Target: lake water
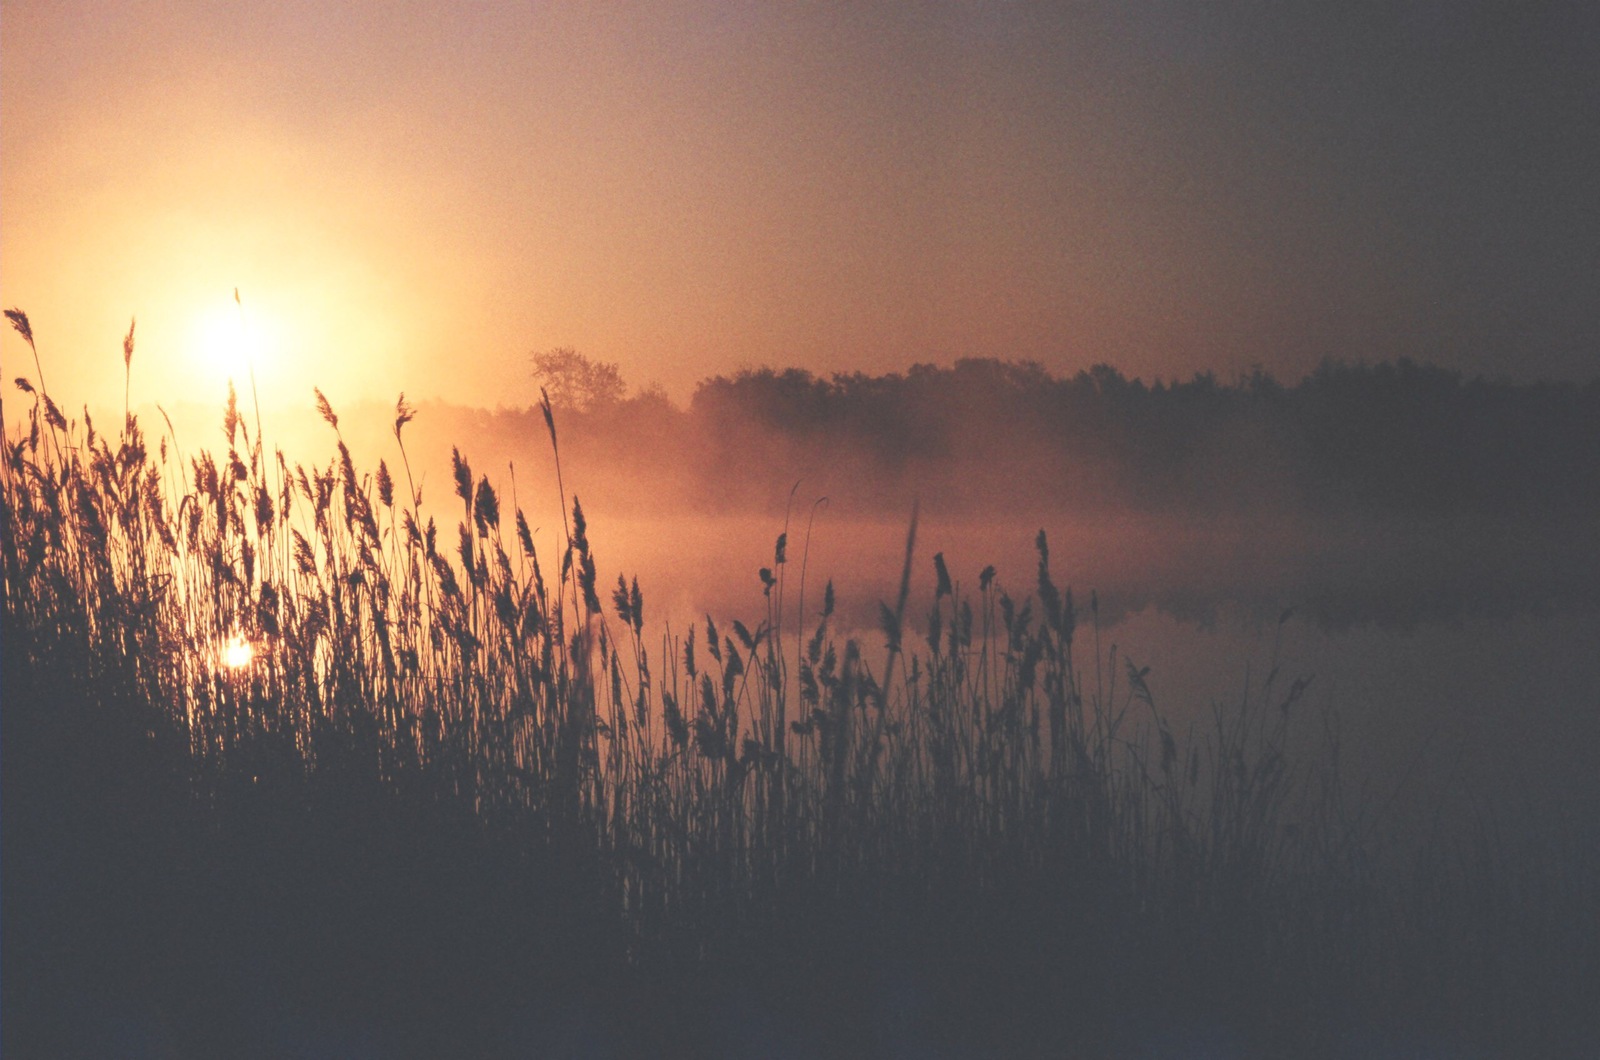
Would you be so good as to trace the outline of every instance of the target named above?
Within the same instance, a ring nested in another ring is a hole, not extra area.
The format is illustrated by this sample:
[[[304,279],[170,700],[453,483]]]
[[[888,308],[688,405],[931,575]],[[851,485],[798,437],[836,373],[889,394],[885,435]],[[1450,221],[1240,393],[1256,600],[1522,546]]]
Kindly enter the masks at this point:
[[[1109,512],[1057,513],[1064,503],[1029,480],[1015,483],[1020,515],[976,518],[952,491],[924,481],[908,614],[919,629],[934,589],[933,554],[943,553],[955,582],[975,594],[980,570],[993,564],[999,585],[1020,599],[1036,585],[1036,532],[1046,530],[1056,584],[1074,589],[1085,628],[1091,589],[1099,601],[1101,644],[1150,667],[1149,685],[1167,717],[1203,725],[1213,704],[1236,704],[1249,677],[1258,683],[1277,657],[1281,688],[1298,676],[1313,680],[1300,709],[1301,737],[1315,742],[1325,716],[1338,718],[1347,773],[1380,800],[1423,816],[1440,806],[1505,808],[1522,820],[1561,815],[1600,835],[1600,525],[1578,517],[1561,523],[1526,515],[1414,518],[1272,512],[1200,515]],[[903,483],[891,494],[818,505],[803,485],[788,510],[780,495],[760,514],[723,515],[681,482],[632,475],[568,452],[565,489],[582,495],[605,600],[619,573],[640,581],[648,629],[665,620],[679,633],[706,614],[755,626],[767,615],[759,569],[773,566],[775,538],[788,527],[784,592],[786,633],[813,626],[827,579],[838,589],[839,629],[856,629],[872,660],[883,642],[876,630],[879,602],[895,598],[905,549],[912,485]],[[548,440],[538,432],[510,440],[454,422],[436,430],[425,416],[410,428],[413,468],[448,542],[459,514],[448,461],[453,430],[462,428],[476,469],[496,480],[507,510],[514,495],[525,509],[548,576],[555,568],[563,536]],[[363,470],[385,456],[399,474],[391,414],[345,416],[343,429]],[[331,431],[305,412],[278,427],[326,464]],[[215,410],[205,409],[178,436],[207,442],[215,436]],[[806,481],[828,486],[828,468]],[[1080,661],[1093,653],[1080,639]]]
[[[1296,676],[1313,682],[1296,711],[1300,738],[1320,750],[1326,718],[1336,720],[1347,778],[1397,818],[1493,808],[1518,821],[1558,816],[1600,836],[1600,541],[1594,527],[1393,520],[1192,519],[1129,517],[1045,520],[1055,581],[1074,589],[1080,613],[1080,666],[1093,661],[1090,589],[1098,596],[1101,657],[1112,648],[1144,667],[1159,708],[1178,723],[1206,724],[1213,704],[1233,705],[1277,664],[1279,695]],[[767,613],[758,569],[771,566],[782,518],[645,518],[589,516],[602,581],[613,585],[619,571],[641,580],[649,623],[665,619],[679,632],[706,613],[755,626]],[[859,630],[870,659],[881,658],[882,635],[875,632],[878,602],[895,599],[908,525],[818,509],[807,543],[807,511],[790,517],[784,591],[786,627],[792,633],[800,611],[802,563],[806,613],[815,616],[829,577],[838,589],[841,626]],[[999,584],[1020,599],[1036,585],[1038,524],[1008,526],[922,514],[915,551],[910,615],[925,615],[934,590],[933,553],[943,552],[954,580],[975,595],[980,569],[993,563]]]

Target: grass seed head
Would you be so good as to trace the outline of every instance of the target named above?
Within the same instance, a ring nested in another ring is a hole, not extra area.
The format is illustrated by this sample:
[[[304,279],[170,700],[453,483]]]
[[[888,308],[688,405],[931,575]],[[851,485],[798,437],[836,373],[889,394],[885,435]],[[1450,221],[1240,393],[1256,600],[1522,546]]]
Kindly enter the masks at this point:
[[[319,414],[334,430],[338,431],[338,418],[324,394],[319,389],[314,387],[314,392],[316,407]]]

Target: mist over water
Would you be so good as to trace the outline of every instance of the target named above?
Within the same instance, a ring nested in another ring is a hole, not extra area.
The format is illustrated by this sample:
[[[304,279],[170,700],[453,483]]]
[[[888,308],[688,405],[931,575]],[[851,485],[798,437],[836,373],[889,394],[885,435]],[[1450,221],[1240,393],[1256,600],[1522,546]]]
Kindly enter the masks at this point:
[[[1312,680],[1299,729],[1306,740],[1325,743],[1327,719],[1337,719],[1345,765],[1384,800],[1393,791],[1424,812],[1452,799],[1573,814],[1600,824],[1600,787],[1588,765],[1600,751],[1600,480],[1600,386],[1495,384],[1411,365],[1327,369],[1290,388],[1259,375],[1227,387],[1210,378],[1153,387],[1105,368],[1059,380],[1029,365],[965,362],[902,376],[817,379],[804,372],[755,372],[706,382],[683,409],[658,394],[556,407],[562,478],[537,409],[467,409],[424,403],[397,446],[391,407],[340,408],[340,433],[364,468],[386,460],[404,495],[413,482],[447,542],[463,514],[453,490],[452,449],[526,516],[547,571],[558,565],[573,496],[582,501],[603,587],[638,578],[648,619],[680,635],[707,615],[757,628],[779,598],[784,636],[811,631],[828,581],[837,588],[837,628],[854,631],[870,654],[881,649],[878,604],[895,597],[913,505],[920,511],[908,617],[920,640],[934,589],[933,555],[942,553],[957,587],[975,597],[982,569],[995,567],[995,586],[1021,602],[1037,584],[1036,533],[1046,532],[1054,581],[1076,593],[1083,664],[1093,664],[1097,627],[1102,679],[1109,682],[1109,649],[1150,669],[1149,683],[1164,713],[1199,725],[1215,703],[1234,703],[1276,667],[1278,693],[1295,677]],[[327,463],[333,432],[308,408],[267,415],[267,441]],[[215,410],[182,409],[178,435],[213,445]],[[767,597],[760,570],[774,568],[782,585]],[[778,534],[787,533],[786,566],[775,567]]]
[[[583,966],[630,1021],[638,1007],[616,974],[637,967],[644,1023],[755,967],[797,966],[760,992],[801,997],[832,969],[861,965],[825,1002],[858,1005],[884,953],[931,973],[917,988],[955,1012],[1047,1013],[1068,1041],[1097,1009],[1218,1013],[1251,996],[1237,1017],[1347,1028],[1346,1003],[1388,1027],[1395,984],[1444,983],[1445,997],[1418,1002],[1422,1029],[1556,1038],[1588,1028],[1594,838],[1600,837],[1600,579],[1593,547],[1600,505],[1598,389],[1479,387],[1425,373],[1336,373],[1288,391],[1258,381],[1149,388],[1103,372],[1071,385],[1023,371],[1000,401],[972,368],[876,380],[765,373],[708,384],[687,409],[650,394],[540,409],[314,408],[295,413],[174,409],[122,430],[118,452],[60,421],[14,445],[6,486],[7,567],[7,744],[44,808],[25,835],[66,867],[30,878],[34,905],[89,941],[104,907],[131,923],[194,924],[169,942],[205,970],[263,953],[316,1003],[351,984],[378,983],[385,1014],[415,1008],[412,967],[523,997]],[[146,676],[160,729],[114,709]],[[160,446],[155,462],[125,503],[118,468]],[[128,968],[146,969],[147,936],[119,931]],[[106,866],[77,889],[57,886],[78,861]],[[208,996],[180,969],[161,995]],[[256,906],[268,913],[236,943],[229,926]],[[374,944],[327,927],[374,923]],[[170,890],[172,866],[203,873]]]
[[[1600,609],[1593,553],[1579,527],[1547,528],[1540,534],[1516,534],[1485,522],[1349,525],[1275,534],[1263,525],[1127,518],[1090,523],[1063,517],[1045,521],[1055,580],[1072,587],[1079,612],[1079,665],[1092,668],[1098,635],[1103,684],[1126,688],[1123,659],[1151,668],[1148,682],[1164,714],[1204,729],[1212,708],[1262,694],[1261,683],[1276,665],[1276,698],[1298,677],[1312,681],[1296,723],[1307,750],[1325,751],[1325,722],[1337,724],[1349,777],[1381,800],[1397,795],[1396,812],[1462,811],[1481,799],[1518,812],[1564,812],[1600,826],[1600,788],[1590,768],[1600,747]],[[604,570],[639,578],[649,608],[681,634],[693,620],[738,618],[753,628],[768,615],[758,570],[771,565],[780,522],[751,517],[606,520],[598,515],[591,533]],[[878,602],[894,600],[906,536],[906,523],[848,519],[825,509],[813,527],[808,556],[802,530],[791,520],[783,621],[788,637],[814,626],[826,580],[839,590],[840,621],[881,661]],[[958,586],[976,596],[980,570],[993,563],[998,587],[1020,600],[1034,588],[1038,559],[1030,532],[1001,524],[947,523],[925,518],[919,524],[909,615],[920,639],[934,590],[933,553],[942,553]],[[803,625],[799,578],[806,561]]]

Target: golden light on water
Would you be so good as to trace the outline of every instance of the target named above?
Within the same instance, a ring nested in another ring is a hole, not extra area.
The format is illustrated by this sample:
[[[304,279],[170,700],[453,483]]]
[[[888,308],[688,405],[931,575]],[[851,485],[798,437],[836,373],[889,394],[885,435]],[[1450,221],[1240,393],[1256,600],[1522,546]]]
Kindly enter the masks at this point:
[[[248,666],[253,660],[255,652],[253,645],[241,635],[236,634],[228,639],[223,648],[221,657],[224,665],[231,669],[238,669]]]

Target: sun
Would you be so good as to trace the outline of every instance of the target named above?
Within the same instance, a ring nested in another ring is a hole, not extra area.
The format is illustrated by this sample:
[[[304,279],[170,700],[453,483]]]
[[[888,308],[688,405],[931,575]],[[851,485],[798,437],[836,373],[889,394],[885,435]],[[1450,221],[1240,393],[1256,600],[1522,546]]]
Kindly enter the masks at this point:
[[[253,376],[259,376],[271,350],[260,322],[252,319],[237,302],[231,301],[204,308],[195,315],[190,338],[190,359],[195,369],[204,377],[219,381],[232,381],[238,386],[247,387]]]

